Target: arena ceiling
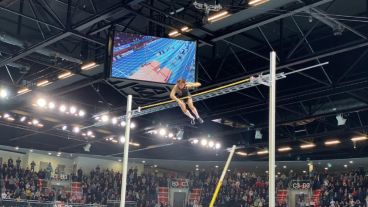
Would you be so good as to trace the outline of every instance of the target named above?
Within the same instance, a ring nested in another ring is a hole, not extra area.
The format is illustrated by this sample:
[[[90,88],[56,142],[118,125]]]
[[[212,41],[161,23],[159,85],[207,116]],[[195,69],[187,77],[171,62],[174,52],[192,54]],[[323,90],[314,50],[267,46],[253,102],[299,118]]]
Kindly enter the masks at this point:
[[[277,147],[289,146],[293,149],[286,153],[277,153],[277,160],[296,160],[341,158],[365,156],[367,146],[366,142],[353,143],[350,139],[355,136],[367,135],[368,121],[368,103],[367,36],[368,6],[365,0],[346,1],[342,0],[272,0],[255,7],[248,7],[248,0],[217,0],[232,15],[214,23],[205,23],[206,14],[193,6],[193,1],[151,0],[102,1],[44,0],[37,1],[3,0],[0,4],[0,69],[0,86],[9,90],[9,98],[1,100],[0,144],[28,148],[76,153],[85,153],[82,147],[91,144],[91,154],[121,156],[122,145],[105,140],[114,135],[122,135],[124,129],[111,124],[97,127],[95,116],[108,111],[110,117],[125,115],[126,95],[133,94],[133,108],[167,99],[170,88],[141,82],[111,80],[105,75],[104,66],[108,31],[112,28],[121,31],[159,36],[166,36],[173,30],[186,26],[193,30],[176,38],[198,40],[198,79],[203,85],[202,91],[267,71],[269,66],[269,52],[274,49],[278,55],[278,72],[286,72],[329,61],[328,65],[292,75],[277,82]],[[198,160],[223,160],[226,156],[226,148],[234,144],[241,146],[249,156],[236,156],[236,160],[267,160],[267,155],[257,155],[257,151],[267,148],[268,102],[268,89],[264,86],[259,86],[195,103],[206,122],[202,125],[193,127],[177,108],[139,117],[133,120],[137,126],[132,132],[133,141],[139,143],[139,147],[132,146],[130,156],[140,158]],[[41,97],[70,106],[74,105],[86,112],[84,118],[62,115],[55,110],[41,110],[34,106],[36,100]],[[184,129],[184,141],[171,141],[147,133],[163,126],[173,130]],[[222,150],[215,151],[192,145],[187,140],[196,137],[209,137],[222,143]],[[94,138],[62,130],[63,125],[79,125],[85,134],[90,129],[94,134]],[[19,120],[22,116],[38,120],[44,127],[35,127]],[[99,66],[89,71],[81,71],[82,64],[94,60]],[[323,142],[330,139],[340,139],[342,144],[331,147],[325,146]],[[308,150],[300,150],[300,144],[314,142],[318,146]],[[76,75],[59,81],[58,75],[69,71]],[[338,126],[336,117],[339,113],[347,120],[345,124]],[[43,87],[37,87],[37,83],[46,79],[53,83]],[[33,91],[20,95],[16,92],[26,86]],[[264,135],[261,139],[255,139],[256,129]],[[213,5],[216,1],[196,1]],[[8,115],[15,119],[10,121]]]

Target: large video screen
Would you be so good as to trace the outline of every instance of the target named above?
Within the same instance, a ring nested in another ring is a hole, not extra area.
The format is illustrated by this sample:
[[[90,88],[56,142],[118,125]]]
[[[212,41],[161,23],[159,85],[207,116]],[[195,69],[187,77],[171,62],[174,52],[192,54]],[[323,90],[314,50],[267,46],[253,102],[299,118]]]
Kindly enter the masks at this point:
[[[189,82],[196,82],[196,42],[163,38],[126,33],[116,32],[114,36],[111,76],[113,78],[117,78],[138,80],[169,84],[175,84],[178,79],[184,79]]]

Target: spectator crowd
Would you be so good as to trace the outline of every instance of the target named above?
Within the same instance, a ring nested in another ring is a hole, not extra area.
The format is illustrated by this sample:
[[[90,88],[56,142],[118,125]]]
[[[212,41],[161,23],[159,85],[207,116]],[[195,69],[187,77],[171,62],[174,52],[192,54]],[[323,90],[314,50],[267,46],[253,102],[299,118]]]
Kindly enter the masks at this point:
[[[0,183],[2,200],[11,199],[34,200],[43,202],[50,201],[79,202],[87,204],[106,204],[108,200],[120,200],[121,173],[98,167],[86,173],[79,169],[75,175],[70,176],[72,182],[80,182],[80,198],[76,197],[70,190],[51,187],[47,183],[50,178],[50,168],[34,172],[34,162],[30,168],[21,168],[19,159],[14,166],[13,160],[9,159],[7,163],[0,164]],[[323,171],[325,172],[297,173],[292,171],[278,174],[276,181],[276,189],[287,189],[291,180],[310,180],[314,190],[319,189],[321,193],[319,202],[321,207],[368,207],[368,177],[364,169],[360,169],[342,173]],[[128,169],[126,201],[135,201],[138,207],[168,207],[168,204],[158,203],[157,194],[159,187],[168,187],[172,178],[184,178],[189,180],[189,189],[201,188],[201,199],[192,203],[188,203],[188,207],[208,206],[216,187],[220,175],[218,170],[210,171],[203,170],[189,172],[185,175],[162,174],[155,171],[139,173],[137,169]],[[228,172],[224,180],[216,201],[215,206],[220,207],[261,207],[268,206],[268,176],[265,172],[261,175],[238,170]],[[278,206],[287,206],[287,203],[283,203]]]

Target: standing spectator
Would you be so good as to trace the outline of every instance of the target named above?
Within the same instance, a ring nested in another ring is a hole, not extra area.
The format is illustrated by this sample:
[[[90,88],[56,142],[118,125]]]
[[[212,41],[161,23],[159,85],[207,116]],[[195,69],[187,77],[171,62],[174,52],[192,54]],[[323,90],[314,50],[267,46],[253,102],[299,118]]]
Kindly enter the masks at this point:
[[[19,171],[21,163],[21,159],[18,157],[16,161],[16,167]]]
[[[32,161],[31,164],[31,171],[34,172],[35,168],[36,165],[34,161]]]

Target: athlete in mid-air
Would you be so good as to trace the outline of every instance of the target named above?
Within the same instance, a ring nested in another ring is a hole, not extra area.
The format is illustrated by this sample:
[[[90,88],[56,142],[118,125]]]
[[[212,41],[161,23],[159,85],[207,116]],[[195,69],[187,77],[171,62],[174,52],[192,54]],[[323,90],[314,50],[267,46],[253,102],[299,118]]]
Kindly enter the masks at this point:
[[[191,124],[194,125],[195,123],[195,119],[197,119],[199,123],[203,124],[203,120],[199,115],[197,110],[193,104],[193,101],[191,95],[189,91],[191,89],[196,88],[201,86],[201,83],[197,82],[195,83],[191,83],[185,82],[187,81],[183,79],[179,79],[176,84],[171,91],[170,96],[171,99],[176,101],[185,115],[189,117],[191,120]],[[186,105],[186,103],[191,111],[191,112],[187,109]],[[195,116],[195,117],[190,113],[192,112]]]

